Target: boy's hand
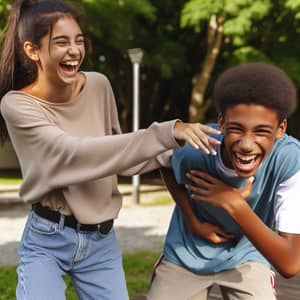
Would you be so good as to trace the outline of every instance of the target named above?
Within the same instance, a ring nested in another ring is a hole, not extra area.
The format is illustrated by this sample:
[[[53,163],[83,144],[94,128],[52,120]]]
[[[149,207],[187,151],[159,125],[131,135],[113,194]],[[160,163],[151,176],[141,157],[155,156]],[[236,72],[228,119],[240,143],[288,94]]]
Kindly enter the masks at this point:
[[[192,170],[191,172],[187,173],[187,177],[198,186],[188,184],[184,186],[193,193],[191,197],[196,200],[202,201],[210,204],[213,206],[224,209],[230,214],[233,210],[238,208],[241,201],[245,201],[250,194],[254,177],[248,179],[245,184],[243,188],[238,189],[226,184],[220,180],[213,177],[206,173],[200,171]]]
[[[233,235],[226,232],[218,226],[207,222],[202,222],[198,219],[195,218],[191,221],[187,221],[187,225],[190,231],[195,235],[201,237],[201,238],[206,240],[209,242],[216,244],[230,242],[234,240],[234,236]]]
[[[214,155],[217,153],[213,147],[221,143],[217,140],[208,136],[207,134],[220,134],[221,132],[211,127],[204,125],[200,123],[185,123],[179,121],[175,123],[174,130],[174,136],[177,140],[186,142],[190,144],[194,148],[203,150],[205,153]]]

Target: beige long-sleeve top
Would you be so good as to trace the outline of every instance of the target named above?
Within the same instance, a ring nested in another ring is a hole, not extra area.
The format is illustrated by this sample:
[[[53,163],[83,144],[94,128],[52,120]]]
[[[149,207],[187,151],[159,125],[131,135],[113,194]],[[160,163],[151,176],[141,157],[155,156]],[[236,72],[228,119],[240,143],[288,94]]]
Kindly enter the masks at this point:
[[[149,128],[126,134],[121,133],[114,96],[109,82],[104,75],[94,72],[85,72],[86,83],[77,98],[69,102],[59,103],[48,102],[19,91],[10,91],[3,98],[1,102],[1,112],[6,122],[9,134],[19,160],[23,178],[20,190],[20,197],[27,203],[41,202],[42,204],[65,214],[73,213],[80,223],[96,223],[117,217],[122,202],[122,198],[117,186],[117,174],[131,175],[152,170],[162,165],[167,165],[170,157],[170,149],[179,147],[173,136],[174,121],[159,123],[153,123]]]

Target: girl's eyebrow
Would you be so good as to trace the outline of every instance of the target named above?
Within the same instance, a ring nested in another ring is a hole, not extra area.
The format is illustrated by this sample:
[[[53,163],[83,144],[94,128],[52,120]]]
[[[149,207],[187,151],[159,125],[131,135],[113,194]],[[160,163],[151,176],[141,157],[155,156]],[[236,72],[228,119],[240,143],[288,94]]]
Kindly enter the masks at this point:
[[[69,37],[65,35],[59,35],[52,37],[52,41],[54,41],[60,39],[68,39]],[[85,36],[81,33],[79,34],[77,34],[75,38],[82,37],[83,37]]]

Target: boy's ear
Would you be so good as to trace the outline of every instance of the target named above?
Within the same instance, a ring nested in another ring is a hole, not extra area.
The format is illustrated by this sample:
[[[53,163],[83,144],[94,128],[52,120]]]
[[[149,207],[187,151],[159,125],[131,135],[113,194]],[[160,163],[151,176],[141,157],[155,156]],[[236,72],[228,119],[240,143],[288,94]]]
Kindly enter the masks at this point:
[[[224,124],[225,122],[224,117],[220,112],[218,115],[218,124],[220,129],[223,134],[224,134]]]
[[[287,119],[284,119],[279,125],[277,129],[276,135],[276,139],[280,139],[285,133],[287,128]]]
[[[39,57],[37,49],[31,42],[27,41],[25,41],[23,45],[23,48],[26,55],[32,60],[36,62],[40,61],[39,60]]]

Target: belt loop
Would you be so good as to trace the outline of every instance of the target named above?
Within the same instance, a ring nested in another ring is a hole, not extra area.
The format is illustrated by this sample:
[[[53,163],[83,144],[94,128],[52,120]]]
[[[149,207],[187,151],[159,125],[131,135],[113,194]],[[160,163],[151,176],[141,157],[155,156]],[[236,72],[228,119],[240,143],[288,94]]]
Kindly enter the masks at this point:
[[[81,233],[81,224],[79,223],[77,223],[76,227],[76,231],[79,233]]]
[[[60,218],[59,222],[58,227],[60,230],[64,228],[65,219],[65,215],[61,214],[60,213]]]

